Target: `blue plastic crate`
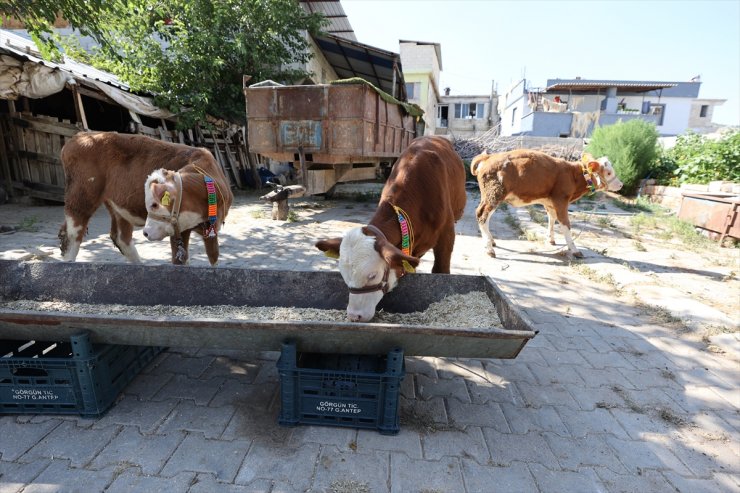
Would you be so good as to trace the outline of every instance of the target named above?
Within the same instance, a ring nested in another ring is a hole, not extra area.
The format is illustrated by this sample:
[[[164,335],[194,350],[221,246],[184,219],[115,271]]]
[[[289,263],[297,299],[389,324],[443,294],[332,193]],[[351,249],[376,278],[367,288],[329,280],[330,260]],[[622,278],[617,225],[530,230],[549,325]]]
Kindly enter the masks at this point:
[[[277,363],[281,384],[281,408],[279,424],[289,426],[304,424],[336,426],[371,429],[375,429],[382,434],[394,435],[400,431],[399,405],[400,385],[405,375],[403,349],[397,348],[384,355],[361,355],[306,353],[297,352],[295,343],[289,341],[282,345],[281,355]]]
[[[0,340],[0,414],[78,414],[85,417],[98,417],[105,413],[119,394],[142,369],[162,351],[163,347],[145,347],[118,345],[92,344],[87,333],[71,336],[69,342],[18,341]]]

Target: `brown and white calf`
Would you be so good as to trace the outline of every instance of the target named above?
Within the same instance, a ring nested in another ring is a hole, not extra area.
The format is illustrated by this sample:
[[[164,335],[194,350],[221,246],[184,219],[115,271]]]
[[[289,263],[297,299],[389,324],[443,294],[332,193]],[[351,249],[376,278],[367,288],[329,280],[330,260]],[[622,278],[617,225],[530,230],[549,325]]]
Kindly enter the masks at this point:
[[[105,205],[111,217],[110,237],[115,245],[129,261],[139,263],[140,259],[132,238],[134,226],[144,226],[147,215],[144,191],[144,184],[151,173],[160,168],[178,170],[191,163],[223,175],[209,150],[178,144],[168,143],[140,135],[119,134],[114,132],[80,132],[67,141],[60,153],[65,175],[65,220],[59,231],[60,245],[64,261],[75,261],[90,219],[101,205]],[[231,189],[227,186],[222,188],[226,198],[231,199]],[[172,238],[173,263],[178,263],[173,255],[177,250],[176,241]]]
[[[488,255],[495,257],[494,247],[495,241],[489,227],[491,217],[501,202],[506,202],[515,207],[520,207],[535,204],[542,204],[547,212],[550,243],[554,245],[554,220],[559,222],[570,252],[576,257],[583,257],[572,240],[568,212],[568,205],[592,190],[602,190],[617,191],[623,187],[607,157],[596,159],[586,155],[583,162],[572,162],[553,157],[540,151],[520,149],[514,151],[492,154],[481,154],[472,159],[470,167],[471,173],[477,177],[481,194],[481,201],[475,213]]]
[[[213,160],[189,164],[176,171],[161,168],[150,174],[145,183],[144,189],[147,217],[142,233],[148,240],[157,241],[169,236],[173,258],[173,263],[184,264],[188,262],[188,246],[191,232],[195,231],[203,237],[206,253],[211,265],[215,265],[219,256],[218,235],[233,200],[228,182],[219,165]]]
[[[412,141],[396,162],[383,188],[377,208],[368,225],[351,229],[342,237],[318,241],[316,247],[331,256],[339,258],[339,270],[350,291],[347,315],[350,321],[368,321],[374,316],[376,307],[384,294],[394,289],[401,277],[407,272],[412,272],[426,252],[432,249],[434,254],[433,273],[449,273],[451,256],[455,239],[455,223],[462,216],[466,201],[465,178],[465,166],[447,139],[435,136],[418,138]]]

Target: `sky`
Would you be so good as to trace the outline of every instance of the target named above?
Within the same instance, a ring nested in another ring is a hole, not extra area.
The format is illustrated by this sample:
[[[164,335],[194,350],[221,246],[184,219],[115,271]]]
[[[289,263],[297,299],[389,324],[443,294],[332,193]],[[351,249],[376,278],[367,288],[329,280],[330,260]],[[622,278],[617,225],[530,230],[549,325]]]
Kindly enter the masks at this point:
[[[489,94],[493,85],[501,95],[514,82],[526,78],[531,87],[545,87],[548,79],[559,78],[665,81],[689,81],[698,74],[701,78],[700,98],[727,99],[724,104],[714,108],[713,123],[740,126],[740,0],[371,0],[342,0],[342,4],[359,42],[399,54],[399,40],[432,42],[441,44],[442,64],[440,91],[449,86],[451,95],[474,95]]]

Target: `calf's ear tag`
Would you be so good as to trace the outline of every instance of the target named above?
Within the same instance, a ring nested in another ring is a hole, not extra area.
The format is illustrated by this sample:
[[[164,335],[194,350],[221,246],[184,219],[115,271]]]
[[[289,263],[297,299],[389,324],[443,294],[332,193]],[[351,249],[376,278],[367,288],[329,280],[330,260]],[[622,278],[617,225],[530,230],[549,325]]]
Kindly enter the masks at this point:
[[[410,273],[415,273],[415,268],[406,260],[402,260],[402,265],[405,272]]]
[[[169,206],[170,204],[170,195],[169,191],[165,191],[160,201],[163,206]]]
[[[336,252],[331,250],[328,250],[324,252],[327,257],[332,258],[338,259],[339,257],[339,253]]]

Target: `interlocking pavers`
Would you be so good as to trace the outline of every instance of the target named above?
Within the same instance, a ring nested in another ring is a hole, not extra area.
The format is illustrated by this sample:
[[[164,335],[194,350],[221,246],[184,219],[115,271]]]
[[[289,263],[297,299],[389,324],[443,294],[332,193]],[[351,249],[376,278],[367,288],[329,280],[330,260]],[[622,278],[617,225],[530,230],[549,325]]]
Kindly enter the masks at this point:
[[[628,474],[629,472],[620,462],[613,449],[607,444],[602,436],[594,435],[578,438],[565,437],[550,433],[543,433],[545,438],[562,469],[571,470],[577,470],[584,467],[601,467],[617,474]]]
[[[100,452],[91,463],[90,467],[94,469],[101,469],[110,465],[127,464],[140,467],[142,473],[148,475],[157,475],[173,452],[185,438],[185,432],[176,432],[160,434],[141,434],[136,427],[128,426],[123,428]]]
[[[460,462],[457,457],[445,457],[437,461],[411,459],[401,453],[391,453],[391,493],[416,493],[425,491],[458,492],[464,492],[464,487]]]
[[[158,428],[156,433],[163,433],[179,431],[198,432],[203,434],[208,438],[219,438],[225,430],[235,411],[234,407],[230,406],[224,406],[216,408],[196,405],[189,401],[180,401],[170,414]]]
[[[467,493],[488,493],[492,491],[527,492],[538,491],[533,478],[526,464],[519,462],[515,462],[505,466],[489,464],[480,464],[473,460],[467,459],[462,459],[462,472]]]
[[[419,459],[423,458],[421,441],[424,435],[407,426],[401,426],[399,433],[393,436],[382,435],[374,431],[368,430],[358,430],[356,445],[359,452],[366,453],[369,451],[383,451],[400,452],[406,455],[410,458]]]
[[[34,493],[45,493],[50,491],[61,493],[78,493],[103,492],[119,472],[114,466],[98,471],[92,471],[72,466],[69,461],[52,458],[49,462],[49,466],[34,479],[23,491]],[[2,478],[0,478],[0,487],[2,484]]]
[[[213,440],[206,438],[201,433],[193,433],[187,435],[166,463],[159,475],[165,477],[174,477],[183,472],[189,472],[212,473],[219,481],[233,482],[246,455],[251,445],[250,441],[238,440],[231,441],[219,440]]]
[[[178,491],[186,491],[192,483],[196,473],[186,472],[181,473],[174,477],[165,478],[142,474],[134,468],[130,468],[120,473],[105,491],[107,493],[153,492]]]
[[[239,484],[250,484],[256,480],[267,479],[278,482],[289,484],[298,491],[304,491],[310,487],[322,446],[315,443],[306,443],[296,448],[290,447],[267,446],[255,443],[250,449],[240,467],[234,483]]]
[[[377,451],[370,454],[340,452],[334,446],[322,447],[321,454],[317,462],[311,491],[321,492],[326,491],[370,491],[380,493],[390,491],[389,481],[390,475],[390,453]]]
[[[7,462],[16,460],[63,423],[61,420],[53,419],[47,420],[40,423],[17,423],[14,416],[2,416],[0,419],[0,450],[0,459]]]
[[[110,441],[120,430],[115,426],[96,430],[80,428],[72,421],[65,421],[41,439],[21,457],[21,461],[28,462],[41,458],[54,458],[69,459],[73,468],[78,468],[82,467],[93,459]]]
[[[93,425],[93,429],[103,429],[113,425],[137,426],[142,433],[153,433],[156,428],[169,416],[173,409],[178,404],[175,400],[161,401],[141,400],[134,396],[124,395],[104,416],[96,420]]]
[[[483,439],[482,429],[477,426],[468,426],[460,429],[448,430],[439,430],[434,433],[430,433],[422,437],[422,448],[425,459],[439,460],[446,456],[471,458],[481,463],[486,463],[491,457]]]
[[[32,483],[34,479],[45,469],[49,466],[49,462],[43,459],[31,463],[13,462],[0,460],[0,492],[5,493],[15,493],[20,491],[28,484]]]
[[[482,427],[490,427],[503,432],[509,432],[510,430],[506,419],[498,403],[490,402],[484,405],[466,403],[462,403],[454,399],[447,400],[447,407],[450,421],[458,425],[465,426],[471,425]]]

